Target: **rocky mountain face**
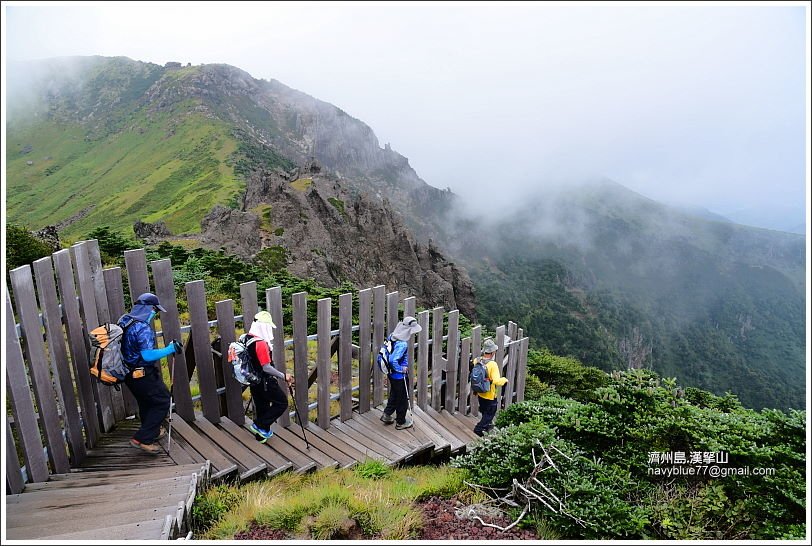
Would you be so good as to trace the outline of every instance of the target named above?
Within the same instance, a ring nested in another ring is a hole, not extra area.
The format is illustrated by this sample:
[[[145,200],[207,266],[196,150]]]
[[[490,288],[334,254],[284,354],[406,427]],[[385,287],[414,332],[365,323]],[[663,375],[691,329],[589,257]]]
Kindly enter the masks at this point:
[[[448,260],[431,242],[420,243],[393,210],[390,203],[362,193],[354,194],[348,191],[335,176],[318,172],[300,172],[291,176],[281,176],[275,172],[256,171],[249,178],[242,211],[217,205],[202,221],[201,240],[205,246],[225,249],[246,259],[254,259],[261,249],[270,249],[283,259],[288,270],[299,277],[312,277],[324,286],[335,286],[346,280],[363,287],[382,284],[416,296],[419,306],[456,308],[468,318],[475,318],[476,314],[473,285],[465,269]]]

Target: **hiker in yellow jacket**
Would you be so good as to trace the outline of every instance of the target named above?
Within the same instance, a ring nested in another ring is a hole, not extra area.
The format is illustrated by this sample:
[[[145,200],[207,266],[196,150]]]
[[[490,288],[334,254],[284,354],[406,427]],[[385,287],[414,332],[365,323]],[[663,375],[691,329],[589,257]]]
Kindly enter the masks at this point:
[[[487,371],[488,378],[491,383],[491,387],[488,392],[478,393],[479,401],[479,410],[481,415],[481,419],[474,428],[474,432],[479,436],[483,436],[485,432],[493,428],[493,420],[497,411],[496,389],[504,385],[508,382],[507,378],[501,376],[500,368],[494,357],[498,347],[491,338],[486,338],[483,343],[483,354],[481,358]]]

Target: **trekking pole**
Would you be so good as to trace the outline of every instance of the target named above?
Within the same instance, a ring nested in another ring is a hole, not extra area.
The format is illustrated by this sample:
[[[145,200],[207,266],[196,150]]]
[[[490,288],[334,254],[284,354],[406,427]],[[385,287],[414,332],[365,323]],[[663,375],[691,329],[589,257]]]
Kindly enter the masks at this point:
[[[173,410],[173,402],[174,380],[174,366],[176,355],[172,355],[172,363],[170,367],[170,374],[172,382],[170,388],[170,402],[168,422],[167,447],[167,454],[169,454],[171,449],[172,416]]]
[[[414,419],[412,399],[410,388],[408,380],[408,373],[403,375],[404,384],[406,388],[407,399],[408,403],[409,411],[411,415],[412,419]]]
[[[302,419],[299,413],[298,408],[293,390],[290,384],[288,382],[288,388],[292,398],[294,402],[294,407],[296,415],[303,433],[303,438],[305,442],[308,450],[310,447],[306,437],[305,430]]]

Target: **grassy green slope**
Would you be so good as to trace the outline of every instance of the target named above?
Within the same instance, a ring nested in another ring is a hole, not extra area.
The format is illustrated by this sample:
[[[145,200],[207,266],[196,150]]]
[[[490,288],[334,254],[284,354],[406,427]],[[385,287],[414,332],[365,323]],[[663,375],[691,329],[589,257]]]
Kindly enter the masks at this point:
[[[34,123],[9,133],[7,143],[7,205],[10,220],[34,228],[63,221],[90,209],[87,214],[70,225],[62,234],[67,237],[86,232],[100,225],[109,225],[116,230],[129,230],[136,219],[151,222],[163,219],[173,233],[199,231],[200,217],[217,202],[226,202],[242,187],[227,160],[237,149],[237,143],[226,125],[187,108],[175,108],[176,114],[135,112],[126,123],[127,127],[95,141],[86,140],[84,128],[79,125],[48,120]],[[30,145],[31,152],[20,153]]]

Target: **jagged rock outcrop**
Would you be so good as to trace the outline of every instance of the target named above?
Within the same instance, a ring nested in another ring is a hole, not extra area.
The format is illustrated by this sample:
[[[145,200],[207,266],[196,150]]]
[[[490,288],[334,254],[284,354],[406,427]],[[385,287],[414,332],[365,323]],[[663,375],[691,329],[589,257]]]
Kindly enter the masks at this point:
[[[160,221],[153,223],[144,222],[137,220],[133,226],[133,230],[137,238],[144,240],[148,244],[154,244],[171,236],[171,234],[164,221]]]
[[[244,202],[246,213],[217,206],[201,223],[204,245],[227,250],[250,260],[263,247],[280,247],[286,249],[288,258],[287,269],[297,276],[310,277],[327,286],[335,286],[344,280],[360,287],[384,284],[389,288],[417,297],[418,304],[425,307],[442,306],[451,309],[456,308],[467,317],[475,319],[475,298],[472,283],[465,270],[447,259],[431,242],[425,244],[418,242],[386,200],[382,201],[362,193],[354,194],[346,189],[337,178],[309,170],[310,176],[292,181],[275,173],[257,172],[250,176]]]
[[[61,250],[61,245],[58,233],[57,227],[53,225],[49,225],[39,230],[31,232],[33,236],[39,239],[54,249],[55,252]]]

